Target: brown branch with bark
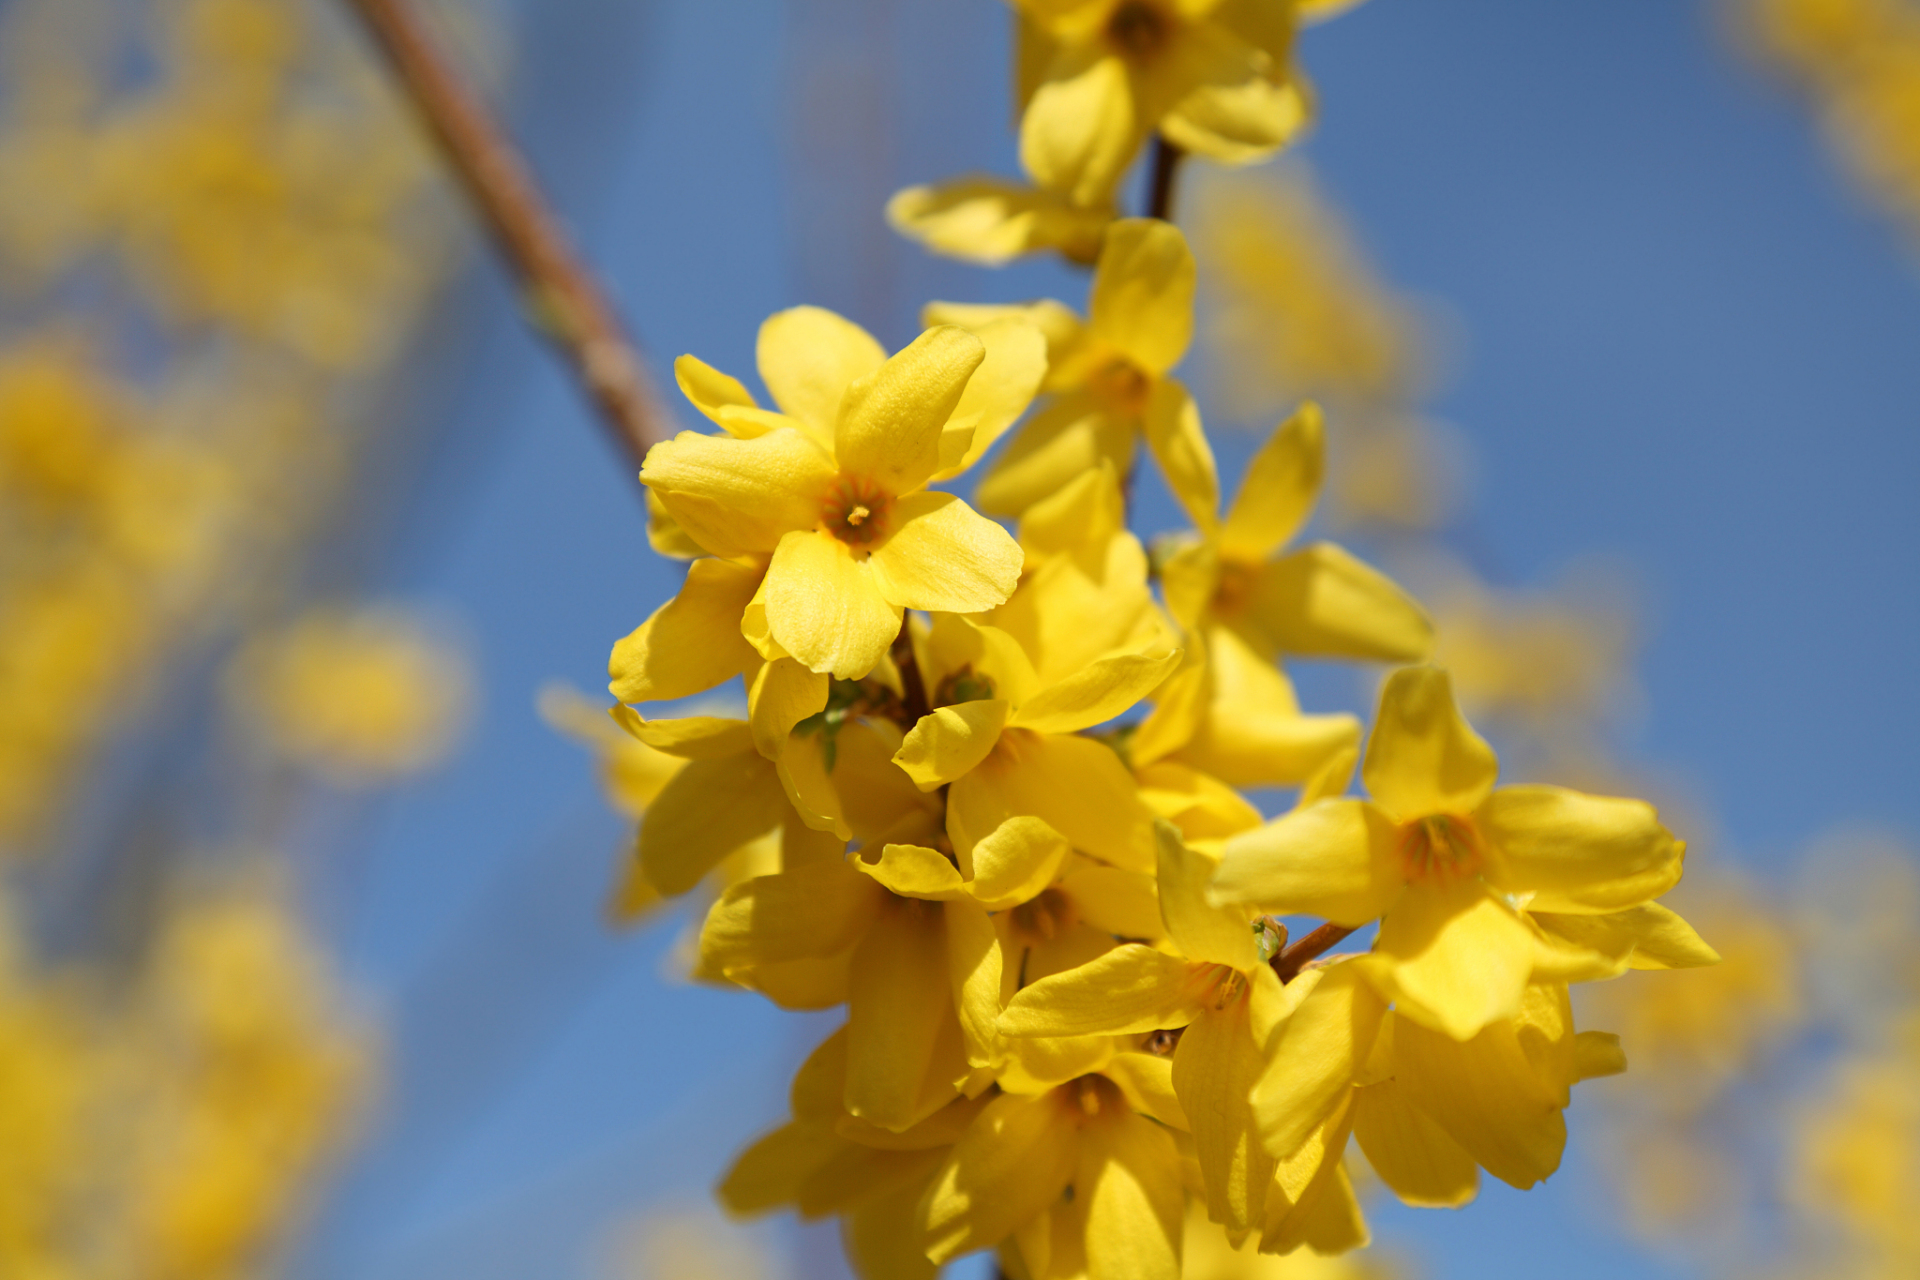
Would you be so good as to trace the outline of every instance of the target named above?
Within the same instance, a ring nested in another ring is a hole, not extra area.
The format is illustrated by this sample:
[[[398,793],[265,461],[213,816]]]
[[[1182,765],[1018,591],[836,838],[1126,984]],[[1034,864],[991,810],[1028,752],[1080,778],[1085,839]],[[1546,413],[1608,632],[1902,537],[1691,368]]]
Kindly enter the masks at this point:
[[[347,0],[385,56],[499,246],[519,275],[534,314],[593,398],[607,427],[637,467],[650,447],[672,434],[672,421],[659,400],[640,353],[596,279],[581,260],[523,158],[496,119],[403,0]]]
[[[1291,981],[1308,964],[1354,933],[1356,929],[1325,923],[1282,950],[1270,963],[1276,974],[1283,983]]]

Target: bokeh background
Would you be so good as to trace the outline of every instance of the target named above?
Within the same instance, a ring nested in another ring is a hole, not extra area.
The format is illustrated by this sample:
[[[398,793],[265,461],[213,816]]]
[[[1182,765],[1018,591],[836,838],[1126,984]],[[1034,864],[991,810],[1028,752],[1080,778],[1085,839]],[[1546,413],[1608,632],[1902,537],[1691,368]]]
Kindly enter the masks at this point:
[[[1827,881],[1823,850],[1920,844],[1920,680],[1912,660],[1920,603],[1920,233],[1855,183],[1806,98],[1743,51],[1720,4],[1522,5],[1485,0],[1372,0],[1302,39],[1322,118],[1299,153],[1379,275],[1419,313],[1427,356],[1417,400],[1442,444],[1452,510],[1430,538],[1496,589],[1550,591],[1595,610],[1585,625],[1633,636],[1601,716],[1611,768],[1651,780],[1695,845],[1689,869],[1740,877],[1788,908]],[[438,770],[404,788],[325,811],[288,840],[317,929],[387,1047],[367,1135],[341,1165],[287,1264],[295,1277],[610,1277],[657,1214],[696,1211],[732,1151],[784,1113],[786,1074],[829,1024],[670,977],[685,919],[670,912],[627,932],[608,927],[605,905],[630,825],[606,805],[585,750],[542,720],[536,695],[556,681],[601,698],[607,649],[676,588],[678,567],[648,551],[639,487],[561,367],[527,332],[511,281],[452,201],[438,230],[456,264],[379,397],[386,448],[362,516],[339,520],[319,577],[360,597],[413,601],[459,636],[473,673],[462,743]],[[989,271],[933,258],[887,229],[881,206],[900,187],[974,169],[1012,173],[1007,12],[999,0],[500,0],[470,0],[462,46],[663,377],[682,351],[744,374],[764,315],[803,301],[842,310],[894,347],[910,339],[924,300],[1081,299],[1084,277],[1046,261]],[[1634,1088],[1632,1075],[1576,1091],[1566,1166],[1530,1194],[1493,1184],[1460,1213],[1369,1205],[1379,1246],[1427,1277],[1713,1275],[1711,1250],[1649,1230],[1624,1187],[1660,1169],[1608,1137],[1628,1128],[1604,1090]],[[1203,344],[1188,369],[1229,476],[1275,420],[1219,392],[1231,356]],[[837,1274],[832,1232],[771,1224],[753,1238],[796,1277]],[[1373,676],[1307,666],[1296,673],[1308,709],[1367,709]],[[1821,1078],[1813,1051],[1786,1050],[1728,1087],[1775,1099]],[[1148,489],[1141,512],[1148,530],[1178,523],[1167,496]],[[1346,537],[1391,563],[1407,548],[1363,529]],[[1189,174],[1182,213],[1207,199],[1203,175]]]

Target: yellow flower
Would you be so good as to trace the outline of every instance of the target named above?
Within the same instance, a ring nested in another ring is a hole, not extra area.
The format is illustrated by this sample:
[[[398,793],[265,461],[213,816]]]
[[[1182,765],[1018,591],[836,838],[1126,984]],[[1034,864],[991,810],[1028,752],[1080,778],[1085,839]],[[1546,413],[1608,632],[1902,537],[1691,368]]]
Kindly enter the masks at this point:
[[[685,533],[709,553],[726,558],[770,556],[765,576],[746,612],[742,630],[768,659],[790,655],[812,671],[856,680],[873,671],[898,633],[903,608],[978,612],[1004,601],[1018,579],[1022,559],[1014,539],[953,496],[924,486],[962,471],[1024,408],[1041,373],[1041,339],[1026,327],[1008,323],[981,337],[950,326],[935,327],[890,360],[866,332],[828,312],[804,307],[775,316],[761,329],[760,370],[784,414],[760,410],[740,383],[685,356],[679,365],[680,382],[697,405],[732,435],[715,437],[686,431],[650,451],[641,476]]]
[[[1910,1275],[1920,1263],[1920,1226],[1913,1209],[1920,1199],[1920,1028],[1910,1015],[1903,1042],[1886,1051],[1842,1062],[1820,1097],[1798,1117],[1789,1167],[1787,1192],[1798,1206],[1841,1233],[1841,1246],[1828,1265],[1844,1265],[1846,1274],[1874,1278]]]
[[[1002,630],[942,614],[926,644],[935,708],[906,735],[894,760],[924,792],[947,788],[947,833],[961,857],[1011,818],[1036,815],[1062,834],[1073,847],[1113,865],[1143,871],[1153,867],[1148,819],[1123,762],[1109,746],[1078,733],[1127,711],[1177,665],[1179,654],[1156,637],[1137,649],[1107,649],[1097,643],[1036,670],[1024,649]],[[1098,637],[1097,629],[1086,625],[1082,637]],[[1089,624],[1100,615],[1081,613]]]
[[[472,685],[463,654],[404,613],[366,609],[349,612],[323,610],[311,613],[281,631],[254,640],[237,659],[231,679],[231,694],[237,711],[262,739],[291,763],[314,769],[341,785],[362,785],[418,772],[441,760],[456,740]]]
[[[1255,654],[1269,661],[1278,653],[1385,661],[1418,661],[1430,653],[1433,627],[1420,607],[1389,579],[1331,543],[1316,543],[1284,555],[1274,554],[1306,524],[1318,495],[1324,468],[1324,430],[1318,406],[1308,403],[1278,429],[1251,462],[1225,521],[1216,521],[1210,504],[1200,525],[1203,537],[1175,547],[1162,564],[1168,610],[1187,628],[1227,627]]]
[[[1303,973],[1285,988],[1293,1010],[1276,1034],[1266,1071],[1253,1087],[1251,1104],[1267,1151],[1286,1154],[1321,1138],[1328,1114],[1344,1115],[1369,1162],[1389,1188],[1410,1205],[1458,1207],[1476,1196],[1480,1168],[1522,1190],[1556,1171],[1567,1139],[1563,1113],[1573,1083],[1626,1069],[1618,1040],[1608,1033],[1575,1032],[1565,985],[1529,985],[1515,1015],[1494,1021],[1464,1041],[1430,1030],[1396,1010],[1390,1012],[1364,970],[1364,958],[1347,958]]]
[[[1286,998],[1246,912],[1207,904],[1206,886],[1216,867],[1210,859],[1186,847],[1169,823],[1157,827],[1159,904],[1172,954],[1139,944],[1122,945],[1075,969],[1042,980],[1013,996],[999,1022],[1007,1034],[1050,1036],[1122,1035],[1185,1028],[1172,1057],[1172,1087],[1190,1123],[1211,1217],[1223,1225],[1236,1245],[1263,1222],[1277,1163],[1258,1143],[1250,1092],[1264,1069],[1275,1031],[1288,1013]]]
[[[1387,681],[1361,773],[1372,799],[1325,799],[1229,841],[1214,892],[1220,901],[1256,903],[1277,914],[1308,913],[1353,928],[1379,918],[1380,935],[1362,970],[1406,1017],[1464,1041],[1496,1021],[1516,1017],[1536,967],[1553,972],[1552,950],[1525,911],[1596,917],[1644,907],[1679,881],[1685,846],[1660,824],[1652,806],[1636,800],[1596,797],[1543,785],[1494,788],[1498,764],[1490,747],[1460,718],[1444,671],[1406,667]]]
[[[999,1247],[1010,1271],[1037,1280],[1178,1280],[1185,1206],[1178,1144],[1169,1127],[1183,1123],[1166,1081],[1167,1061],[1129,1052],[1104,1068],[1037,1094],[1003,1093],[984,1104],[939,1166],[919,1206],[927,1256],[940,1265],[974,1251]]]
[[[1183,384],[1167,375],[1185,354],[1191,339],[1195,272],[1194,261],[1178,228],[1153,219],[1126,219],[1111,225],[1097,264],[1086,323],[1058,303],[1043,302],[1021,307],[966,307],[936,303],[927,308],[926,319],[974,326],[1024,316],[1048,335],[1049,368],[1043,389],[1052,396],[1018,433],[976,491],[981,510],[1016,517],[1105,460],[1120,477],[1133,467],[1136,437],[1144,436],[1175,492],[1197,523],[1210,523],[1219,492],[1215,464],[1196,409]]]
[[[1310,116],[1307,93],[1291,66],[1297,16],[1292,0],[1013,0],[1020,19],[1016,77],[1023,113],[1019,135],[1022,165],[1042,188],[1064,194],[1080,207],[1092,206],[1109,196],[1148,136],[1157,129],[1171,144],[1225,163],[1241,164],[1266,156],[1287,143]]]
[[[932,1277],[936,1268],[926,1259],[915,1208],[954,1143],[985,1104],[985,1099],[957,1098],[917,1124],[898,1132],[880,1129],[848,1113],[844,1104],[848,1066],[848,1028],[842,1027],[817,1048],[796,1073],[791,1090],[792,1120],[755,1141],[735,1159],[716,1191],[729,1213],[745,1216],[791,1206],[806,1220],[834,1214],[842,1218],[842,1238],[856,1273],[866,1277]]]

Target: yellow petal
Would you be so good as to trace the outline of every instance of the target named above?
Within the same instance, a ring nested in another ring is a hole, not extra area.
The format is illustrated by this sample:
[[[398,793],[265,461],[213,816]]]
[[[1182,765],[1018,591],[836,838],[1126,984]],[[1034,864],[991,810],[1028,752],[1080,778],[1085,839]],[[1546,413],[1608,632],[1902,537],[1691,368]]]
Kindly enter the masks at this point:
[[[921,719],[905,737],[894,760],[922,791],[930,791],[959,779],[979,764],[995,746],[1010,711],[1003,699],[983,699],[941,707]]]
[[[1076,477],[1106,462],[1118,476],[1127,474],[1132,465],[1137,431],[1132,420],[1110,414],[1082,390],[1061,394],[1041,407],[1016,434],[976,489],[975,500],[980,510],[990,515],[1017,517],[1033,505],[1057,492]]]
[[[648,721],[628,707],[611,708],[612,718],[638,741],[658,751],[683,759],[717,759],[738,755],[752,749],[751,727],[746,722],[727,718],[702,716]]]
[[[1318,543],[1270,562],[1257,575],[1240,623],[1262,651],[1383,662],[1422,661],[1432,652],[1433,625],[1419,605],[1387,577],[1333,544]]]
[[[938,905],[893,896],[887,899],[854,954],[849,1004],[846,1103],[848,1113],[886,1129],[901,1130],[922,1118],[922,1083],[931,1064],[942,1027],[955,1019],[948,981],[943,918]]]
[[[1125,712],[1158,687],[1179,664],[1182,655],[1176,650],[1154,654],[1123,654],[1097,660],[1070,677],[1041,690],[1015,711],[1009,724],[1048,734],[1067,734],[1101,724]]]
[[[1175,647],[1176,637],[1155,604],[1147,582],[1148,562],[1143,548],[1129,532],[1112,537],[1098,554],[1056,558],[1031,572],[1015,595],[992,615],[992,624],[1011,634],[1032,657],[1042,686],[1057,684],[1080,675],[1083,669],[1103,658],[1118,654],[1165,653]]]
[[[1137,119],[1127,69],[1120,58],[1089,44],[1063,47],[1029,101],[1021,121],[1020,152],[1022,165],[1041,187],[1060,194],[1076,206],[1104,205],[1139,148],[1147,123]]]
[[[1164,762],[1135,768],[1141,799],[1156,815],[1172,823],[1189,843],[1208,842],[1203,851],[1217,857],[1217,843],[1228,837],[1257,829],[1263,823],[1261,812],[1233,788],[1186,765],[1172,762]]]
[[[1240,488],[1218,535],[1221,555],[1251,563],[1264,560],[1293,538],[1305,524],[1318,497],[1324,474],[1324,424],[1319,405],[1307,401],[1285,422],[1281,424],[1248,465]]]
[[[1157,878],[1160,906],[1168,937],[1191,961],[1221,964],[1243,972],[1259,965],[1258,946],[1245,911],[1208,904],[1207,887],[1216,867],[1212,860],[1186,847],[1174,826],[1163,820],[1155,823],[1158,862]]]
[[[1013,1036],[1115,1035],[1184,1026],[1198,1013],[1200,1000],[1212,986],[1211,971],[1136,943],[1115,948],[1076,969],[1042,979],[1016,993],[998,1022],[1001,1032]]]
[[[986,348],[978,336],[955,326],[940,326],[927,330],[875,372],[854,383],[844,396],[834,436],[835,455],[842,473],[872,481],[890,495],[903,495],[921,487],[940,469],[941,436],[968,383],[985,358]]]
[[[1370,1242],[1370,1235],[1359,1203],[1344,1165],[1336,1160],[1327,1160],[1324,1166],[1324,1176],[1317,1181],[1289,1219],[1277,1225],[1276,1239],[1284,1243],[1276,1251],[1285,1252],[1285,1245],[1295,1242],[1320,1256],[1336,1256],[1365,1248]],[[1263,1235],[1262,1248],[1267,1249],[1267,1236]]]
[[[1478,1168],[1471,1156],[1436,1123],[1408,1099],[1403,1088],[1391,1080],[1357,1089],[1354,1101],[1354,1137],[1381,1180],[1406,1204],[1424,1207],[1457,1207],[1472,1201],[1478,1192]]]
[[[728,558],[772,552],[786,531],[812,528],[818,520],[826,493],[836,474],[832,458],[798,430],[778,430],[749,440],[687,432],[652,447],[640,475],[682,529],[709,553]]]
[[[1068,1117],[1051,1097],[1036,1098],[1005,1094],[989,1102],[937,1172],[920,1210],[926,1229],[926,1254],[937,1263],[945,1263],[964,1254],[997,1245],[1019,1227],[1058,1202],[1073,1178],[1076,1144]]]
[[[1118,756],[1103,743],[1071,735],[1039,735],[1012,729],[1003,732],[1000,747],[970,773],[954,782],[949,793],[948,826],[956,844],[968,849],[1011,816],[1034,815],[1062,834],[1074,848],[1125,869],[1147,871],[1155,865],[1149,813],[1137,797],[1135,783]]]
[[[1176,1146],[1165,1129],[1131,1114],[1113,1123],[1093,1123],[1083,1129],[1074,1192],[1087,1198],[1085,1245],[1088,1276],[1110,1280],[1180,1280],[1185,1201]]]
[[[1154,219],[1138,218],[1118,220],[1110,226],[1095,274],[1089,305],[1089,330],[1153,374],[1164,374],[1181,360],[1191,340],[1196,272],[1194,259],[1180,230],[1172,224]]]
[[[1031,663],[1019,642],[998,627],[955,614],[937,613],[926,636],[922,672],[932,690],[954,675],[969,674],[989,682],[994,695],[1014,706],[1026,700],[1038,685]]]
[[[851,829],[845,818],[839,793],[825,758],[825,742],[820,735],[805,735],[790,740],[776,761],[777,773],[785,794],[794,811],[809,828],[830,833],[843,843],[851,838]]]
[[[858,325],[820,307],[803,306],[776,313],[760,326],[756,361],[762,378],[780,408],[830,440],[844,393],[852,383],[877,371],[886,361],[885,349]]]
[[[1445,888],[1411,885],[1382,922],[1374,953],[1361,961],[1383,993],[1392,999],[1404,1018],[1429,1026],[1464,1041],[1492,1022],[1517,1016],[1535,958],[1535,939],[1523,921],[1476,880],[1466,880]]]
[[[1222,862],[1210,892],[1214,901],[1249,903],[1275,914],[1309,913],[1352,928],[1384,915],[1401,899],[1404,873],[1397,850],[1397,829],[1374,804],[1344,799],[1323,801],[1283,815],[1258,830],[1229,838],[1224,847]]]
[[[866,934],[889,898],[884,890],[843,863],[824,863],[751,879],[731,887],[710,910],[701,934],[702,963],[723,972],[740,967],[831,955],[854,947]]]
[[[972,375],[941,436],[941,467],[935,479],[948,479],[968,469],[1025,413],[1048,370],[1047,341],[1037,326],[1023,316],[1008,316],[975,326],[966,326],[984,344],[985,358]]]
[[[1625,955],[1628,968],[1656,970],[1691,968],[1719,963],[1720,957],[1681,916],[1658,903],[1649,903],[1623,911],[1601,915],[1529,913],[1547,932],[1569,942],[1601,952]]]
[[[1115,1055],[1101,1072],[1119,1086],[1133,1110],[1175,1129],[1190,1131],[1190,1124],[1172,1086],[1172,1058],[1141,1052],[1123,1052]]]
[[[1503,788],[1492,793],[1475,812],[1474,821],[1489,845],[1488,879],[1510,893],[1530,895],[1527,906],[1548,912],[1601,913],[1639,906],[1671,889],[1681,877],[1684,847],[1659,821],[1654,806],[1638,800],[1593,796],[1550,786],[1527,785]]]
[[[646,495],[648,518],[648,541],[652,549],[662,556],[674,559],[689,560],[707,555],[705,548],[693,540],[674,518],[657,493],[649,489]]]
[[[925,1256],[915,1212],[927,1180],[905,1169],[896,1172],[890,1185],[873,1197],[863,1199],[842,1218],[842,1243],[854,1272],[866,1280],[934,1280],[939,1268]],[[929,1152],[919,1159],[937,1165],[943,1153]]]
[[[769,759],[778,759],[787,746],[789,736],[796,725],[826,708],[830,680],[824,674],[812,672],[791,657],[761,664],[749,686],[749,718],[756,748]]]
[[[1070,850],[1065,838],[1037,817],[1023,815],[1012,817],[973,846],[971,893],[989,911],[1003,910],[1032,899],[1053,882]]]
[[[1346,753],[1357,755],[1360,737],[1359,721],[1345,714],[1307,715],[1300,711],[1292,685],[1283,672],[1251,650],[1237,633],[1218,626],[1205,628],[1208,656],[1205,677],[1206,710],[1179,751],[1179,759],[1236,787],[1297,786]]]
[[[983,612],[1004,602],[1018,583],[1024,556],[1017,543],[1001,526],[977,513],[952,494],[920,491],[896,501],[893,512],[894,532],[870,555],[875,584],[889,601],[904,608],[961,613]]]
[[[1575,1037],[1575,1080],[1580,1081],[1622,1074],[1628,1069],[1627,1059],[1618,1036],[1611,1033],[1595,1031],[1581,1031]]]
[[[1394,1029],[1397,1080],[1410,1100],[1441,1127],[1490,1174],[1524,1190],[1557,1170],[1565,1141],[1565,1127],[1554,1087],[1542,1081],[1522,1047],[1512,1022],[1496,1023],[1464,1043],[1400,1019]]]
[[[871,861],[867,852],[848,861],[854,869],[869,876],[892,892],[905,897],[942,901],[966,896],[967,886],[951,860],[934,849],[911,845],[888,844],[881,850],[877,861]]]
[[[1251,1092],[1251,1102],[1266,1150],[1284,1160],[1294,1155],[1344,1106],[1357,1076],[1365,1064],[1386,1013],[1386,1005],[1354,962],[1343,962],[1299,976],[1287,988],[1310,982],[1304,997],[1280,1025],[1265,1070]]]
[[[1249,1022],[1249,1000],[1243,997],[1231,1000],[1225,1009],[1203,1008],[1182,1035],[1173,1057],[1172,1081],[1191,1127],[1210,1217],[1237,1239],[1260,1223],[1276,1161],[1261,1144],[1250,1095],[1266,1064]]]
[[[836,742],[835,780],[842,794],[843,808],[855,837],[868,845],[892,839],[915,841],[938,831],[940,812],[939,797],[922,793],[891,759],[899,741],[891,724],[884,726],[886,733],[860,720],[842,724]]]
[[[1217,523],[1219,485],[1215,460],[1203,430],[1198,409],[1182,384],[1170,378],[1155,383],[1143,421],[1145,438],[1170,487],[1197,528],[1209,533]]]
[[[757,407],[757,403],[749,390],[738,380],[714,368],[690,354],[684,354],[675,361],[674,370],[677,385],[686,398],[703,414],[718,425],[725,426],[718,412],[725,407]]]
[[[1294,77],[1277,81],[1256,75],[1234,84],[1202,84],[1185,96],[1161,122],[1161,133],[1187,151],[1227,165],[1241,165],[1260,160],[1289,143],[1312,119],[1312,102]]]
[[[1036,565],[1053,556],[1079,554],[1104,558],[1106,546],[1126,528],[1125,502],[1115,473],[1109,461],[1101,458],[1095,468],[1069,481],[1061,490],[1027,508],[1019,524],[1019,540],[1030,564]]]
[[[974,1067],[997,1069],[1004,1063],[1003,1040],[996,1027],[1003,1005],[1004,956],[997,931],[986,909],[977,903],[959,898],[949,901],[944,911],[948,971],[954,1005],[964,1033],[969,1063]]]
[[[1082,858],[1075,858],[1060,882],[1060,890],[1069,897],[1082,920],[1115,937],[1134,939],[1154,939],[1161,936],[1164,927],[1160,917],[1154,878],[1148,875],[1107,866]]]
[[[761,594],[770,635],[781,647],[809,669],[849,680],[864,678],[884,656],[900,629],[900,607],[890,604],[877,585],[868,560],[857,559],[846,545],[828,533],[792,532],[781,539],[770,564]]]
[[[1374,799],[1401,821],[1437,814],[1470,815],[1492,791],[1499,765],[1491,748],[1463,719],[1455,701],[1449,676],[1438,668],[1424,667],[1396,670],[1385,684],[1362,768],[1363,781]]]
[[[750,668],[758,657],[740,634],[740,618],[759,585],[759,569],[705,557],[689,565],[686,580],[675,597],[654,613],[644,624],[615,645],[609,662],[610,690],[621,703],[684,698],[705,691]]]
[[[1040,330],[1047,343],[1050,357],[1056,357],[1077,345],[1083,337],[1084,326],[1074,311],[1058,301],[1043,299],[1029,302],[1009,304],[972,304],[937,301],[926,304],[922,311],[921,323],[928,327],[951,324],[975,330],[1009,319],[1025,322]]]
[[[779,825],[791,812],[772,763],[752,751],[728,757],[692,760],[664,787],[641,824],[637,850],[643,874],[658,891],[671,897],[689,891],[728,854]]]
[[[897,231],[941,254],[988,266],[999,266],[1024,253],[1053,249],[1075,262],[1091,263],[1097,255],[1103,231],[1114,214],[1110,204],[1080,207],[1058,194],[989,175],[970,175],[935,185],[910,187],[895,194],[886,205],[887,220]]]
[[[823,1125],[790,1123],[763,1135],[736,1157],[715,1192],[722,1205],[732,1214],[751,1215],[798,1203],[801,1185],[848,1144]]]

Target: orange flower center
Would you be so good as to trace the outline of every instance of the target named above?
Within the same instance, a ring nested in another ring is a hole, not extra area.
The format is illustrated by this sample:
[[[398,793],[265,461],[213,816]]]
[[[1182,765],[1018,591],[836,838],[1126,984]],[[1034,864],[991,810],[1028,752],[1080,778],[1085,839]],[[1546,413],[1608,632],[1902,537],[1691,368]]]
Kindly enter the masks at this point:
[[[888,533],[893,500],[892,496],[870,481],[863,478],[841,475],[830,487],[823,504],[822,525],[828,532],[850,546],[865,549],[884,540]]]
[[[1144,413],[1152,390],[1152,377],[1132,361],[1123,356],[1115,356],[1093,370],[1088,379],[1088,388],[1094,398],[1116,414],[1127,416],[1138,416]]]
[[[1093,1120],[1102,1116],[1116,1118],[1126,1115],[1129,1109],[1124,1097],[1117,1085],[1103,1075],[1089,1074],[1077,1078],[1062,1086],[1060,1092],[1082,1120]]]
[[[1400,830],[1399,849],[1407,881],[1445,886],[1477,874],[1484,863],[1484,846],[1471,820],[1450,815],[1432,815],[1403,824]]]
[[[1152,55],[1164,45],[1171,33],[1172,22],[1158,7],[1143,0],[1123,0],[1112,12],[1106,25],[1106,35],[1112,46],[1124,56],[1139,59]]]
[[[1216,585],[1211,604],[1213,610],[1219,617],[1232,618],[1243,611],[1257,583],[1258,566],[1223,558],[1218,563]]]

